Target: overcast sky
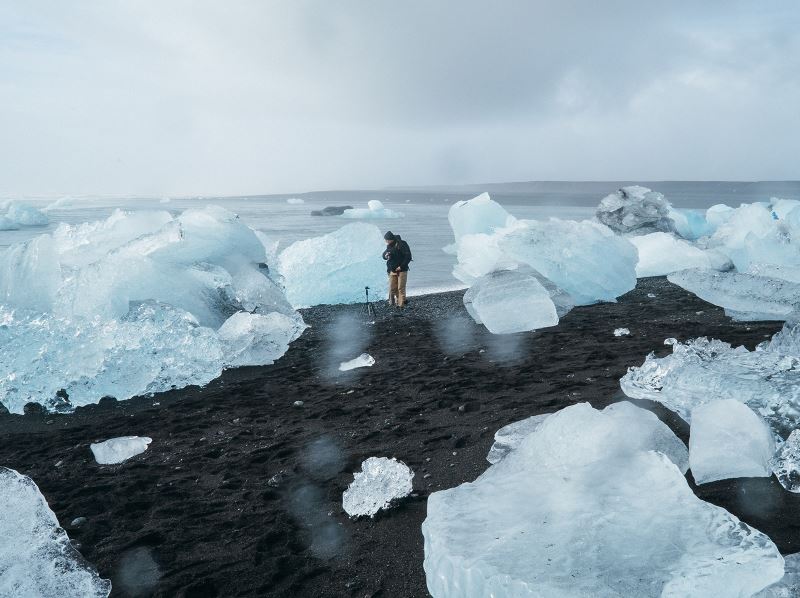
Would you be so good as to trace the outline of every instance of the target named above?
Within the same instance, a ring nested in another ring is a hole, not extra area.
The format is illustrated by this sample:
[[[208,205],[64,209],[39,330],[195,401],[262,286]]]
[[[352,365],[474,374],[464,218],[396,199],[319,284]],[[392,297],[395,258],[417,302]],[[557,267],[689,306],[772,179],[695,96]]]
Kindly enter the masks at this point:
[[[122,194],[177,195],[248,194],[342,188],[532,180],[797,179],[800,173],[800,2],[731,2],[467,0],[260,1],[146,0],[0,0],[0,192],[24,194]]]

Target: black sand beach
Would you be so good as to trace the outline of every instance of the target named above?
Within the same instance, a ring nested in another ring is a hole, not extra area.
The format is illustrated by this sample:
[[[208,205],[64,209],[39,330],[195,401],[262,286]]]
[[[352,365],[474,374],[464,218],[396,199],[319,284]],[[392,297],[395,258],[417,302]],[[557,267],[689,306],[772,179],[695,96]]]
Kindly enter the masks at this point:
[[[637,288],[615,303],[576,308],[555,329],[496,338],[469,320],[458,292],[416,298],[401,316],[379,304],[376,317],[367,320],[359,306],[320,307],[303,311],[311,328],[272,366],[231,370],[208,386],[78,409],[73,415],[0,416],[0,463],[32,477],[82,553],[114,582],[114,596],[214,597],[253,596],[376,596],[409,598],[426,596],[421,528],[428,494],[473,479],[488,467],[485,457],[499,426],[586,400],[598,408],[621,399],[618,381],[629,366],[641,364],[648,352],[667,354],[664,338],[714,337],[751,348],[780,329],[780,323],[735,323],[717,309],[661,278],[641,279]],[[784,492],[773,478],[716,482],[697,490],[700,497],[725,507],[771,537],[785,554],[800,550],[800,496]],[[373,520],[350,521],[341,508],[341,497],[363,459],[372,456],[397,457],[415,470],[414,496]],[[154,440],[146,453],[117,466],[97,466],[89,449],[89,443],[123,435],[149,436]],[[335,367],[365,350],[376,358],[374,367],[341,374]],[[686,441],[689,428],[657,405],[637,403],[654,409]],[[613,337],[614,328],[629,327],[631,336]],[[78,526],[70,523],[79,516],[87,519]]]

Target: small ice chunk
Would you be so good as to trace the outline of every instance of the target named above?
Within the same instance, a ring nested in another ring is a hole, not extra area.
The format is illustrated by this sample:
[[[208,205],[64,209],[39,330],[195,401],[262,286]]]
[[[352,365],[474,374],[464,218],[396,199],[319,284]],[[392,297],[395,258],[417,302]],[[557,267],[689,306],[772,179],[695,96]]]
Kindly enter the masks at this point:
[[[367,209],[361,208],[353,208],[344,210],[341,217],[356,219],[393,219],[403,217],[403,214],[385,207],[381,201],[377,200],[369,200]]]
[[[497,430],[494,436],[494,442],[486,458],[489,463],[493,464],[497,463],[518,446],[522,441],[526,437],[537,430],[541,425],[551,414],[547,413],[536,415],[507,425]]]
[[[674,223],[670,215],[671,206],[661,193],[655,192],[645,187],[636,185],[624,187],[605,197],[601,202],[596,211],[596,219],[616,232],[623,234],[643,234],[656,231],[669,232],[674,231]]]
[[[99,443],[92,443],[90,447],[98,464],[117,464],[122,462],[146,451],[152,439],[148,437],[129,436],[113,438]]]
[[[660,232],[656,232],[634,237],[629,240],[637,247],[639,259],[636,268],[637,277],[663,276],[681,270],[692,268],[702,268],[722,270],[732,267],[726,256],[714,250],[704,250],[685,240],[677,238],[671,234]]]
[[[630,330],[627,328],[618,328],[614,329],[613,333],[615,337],[628,336],[630,335]]]
[[[367,516],[373,517],[379,510],[388,508],[394,500],[400,499],[412,493],[412,480],[415,474],[406,464],[393,458],[377,457],[370,457],[362,463],[361,471],[354,474],[354,479],[343,495],[343,508],[350,517]]]
[[[668,275],[669,281],[693,293],[705,301],[724,308],[731,315],[740,320],[797,320],[800,316],[800,283],[793,283],[785,280],[735,272],[721,272],[705,269],[688,269]]]
[[[286,201],[287,204],[294,205],[304,204],[305,203],[304,199],[300,198],[292,197],[293,198],[288,198]]]
[[[549,327],[558,324],[559,318],[555,305],[548,291],[534,276],[520,272],[503,270],[485,275],[476,281],[464,295],[463,302],[468,312],[477,323],[482,324],[493,334],[507,334]]]
[[[794,430],[780,447],[774,457],[772,463],[772,469],[782,486],[791,492],[800,493],[800,430]]]
[[[355,358],[345,362],[342,362],[339,367],[339,371],[347,371],[364,367],[372,367],[375,363],[375,359],[370,355],[366,353],[363,353]]]
[[[756,594],[751,598],[798,598],[800,595],[800,553],[796,553],[784,556],[784,575],[782,579]]]
[[[710,402],[695,408],[692,412],[689,448],[690,467],[696,483],[701,484],[724,479],[746,477],[769,477],[772,473],[770,464],[775,450],[775,442],[772,434],[765,422],[746,405],[734,399],[724,399]]]
[[[30,478],[10,469],[0,467],[0,579],[0,597],[106,598],[111,592],[111,582],[100,578],[96,572],[75,549],[37,486]]]

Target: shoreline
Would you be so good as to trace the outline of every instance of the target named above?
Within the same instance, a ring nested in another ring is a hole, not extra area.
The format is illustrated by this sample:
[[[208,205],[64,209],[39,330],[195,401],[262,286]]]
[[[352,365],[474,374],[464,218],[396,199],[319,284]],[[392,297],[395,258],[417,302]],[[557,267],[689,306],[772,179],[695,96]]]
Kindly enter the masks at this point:
[[[153,587],[137,595],[174,596],[426,596],[421,528],[428,494],[473,480],[489,466],[485,459],[495,431],[508,423],[585,401],[599,408],[623,398],[618,381],[629,366],[640,365],[649,351],[666,354],[665,338],[713,337],[751,348],[780,329],[782,322],[732,322],[721,311],[661,278],[643,279],[617,302],[575,308],[554,328],[497,338],[473,323],[463,308],[461,290],[416,296],[402,315],[376,302],[377,317],[367,320],[361,313],[362,304],[317,307],[299,310],[311,326],[274,365],[231,369],[206,386],[78,408],[71,415],[0,415],[0,464],[30,475],[83,555],[114,583],[113,596],[137,596],[125,581],[126,562],[150,558],[158,567]],[[771,537],[785,554],[800,550],[800,496],[783,491],[773,478],[730,480],[695,487],[689,474],[690,485],[700,498],[722,506]],[[363,460],[371,456],[397,457],[414,470],[414,494],[395,508],[370,519],[349,520],[341,508],[341,497]],[[88,447],[90,442],[123,435],[149,436],[154,440],[146,452],[118,466],[97,466]],[[686,442],[689,427],[656,403],[632,401],[654,411]],[[376,358],[374,367],[338,373],[337,364],[364,351]],[[629,327],[632,336],[613,337],[614,328]],[[77,517],[88,518],[80,527],[69,524]]]

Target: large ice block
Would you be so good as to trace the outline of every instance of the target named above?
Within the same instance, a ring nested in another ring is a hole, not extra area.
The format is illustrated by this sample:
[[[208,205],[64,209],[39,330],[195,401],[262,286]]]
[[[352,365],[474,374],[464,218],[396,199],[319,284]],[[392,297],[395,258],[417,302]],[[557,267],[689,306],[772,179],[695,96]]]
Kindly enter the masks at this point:
[[[650,425],[644,411],[629,405],[621,411],[598,411],[581,403],[552,414],[514,450],[472,482],[431,494],[422,530],[425,541],[424,567],[429,592],[436,598],[613,596],[617,597],[734,598],[750,595],[783,578],[783,559],[770,539],[723,509],[699,500],[692,492],[678,467],[652,444],[629,434],[641,424]]]
[[[367,208],[348,208],[340,215],[344,218],[359,219],[393,219],[403,217],[403,214],[385,207],[381,201],[377,200],[369,200]]]
[[[494,441],[486,458],[489,463],[494,464],[498,462],[519,445],[526,437],[537,430],[541,425],[551,414],[546,413],[529,417],[525,419],[511,423],[501,428],[495,432]]]
[[[648,188],[636,185],[622,188],[604,198],[599,205],[596,212],[596,219],[616,232],[623,234],[643,234],[657,231],[670,232],[675,230],[673,220],[670,215],[671,206],[661,193],[653,191]]]
[[[724,399],[709,402],[694,408],[692,412],[689,449],[690,465],[695,482],[701,484],[724,479],[746,477],[769,477],[772,473],[770,464],[775,448],[775,442],[772,434],[766,423],[746,405],[734,399]]]
[[[388,286],[386,268],[382,255],[385,245],[383,235],[375,225],[357,222],[349,224],[329,234],[295,242],[279,254],[279,271],[284,281],[287,297],[294,307],[304,307],[321,304],[356,303],[365,300],[365,287],[369,285],[371,299],[385,298]]]
[[[721,272],[705,269],[694,268],[673,273],[668,276],[669,281],[693,293],[705,301],[724,308],[728,314],[739,320],[787,320],[794,321],[800,318],[800,283],[793,283],[785,280],[737,272]]]
[[[798,598],[800,595],[800,552],[784,556],[784,575],[782,579],[753,596],[753,598]]]
[[[464,295],[463,300],[466,309],[477,323],[482,324],[493,334],[506,334],[533,330],[556,325],[559,320],[555,305],[548,291],[534,276],[520,272],[503,270],[485,275],[476,281]]]
[[[4,218],[14,225],[15,228],[21,226],[27,227],[42,226],[46,226],[49,222],[48,216],[40,210],[23,202],[12,201],[7,206]]]
[[[390,507],[393,501],[403,498],[412,492],[412,481],[414,474],[406,464],[393,458],[377,457],[371,457],[363,461],[361,471],[354,474],[354,480],[343,494],[343,508],[350,517],[367,516],[373,517],[378,511]]]
[[[37,486],[30,478],[10,469],[0,467],[0,577],[0,596],[11,598],[57,597],[62,598],[105,598],[111,593],[111,582],[100,578],[92,566],[88,564],[73,546]]]
[[[704,250],[685,240],[677,238],[672,234],[660,232],[655,232],[644,235],[631,237],[630,241],[636,246],[638,253],[638,261],[636,267],[636,273],[638,277],[661,276],[685,269],[698,268],[723,270],[732,267],[726,256],[714,250]]]
[[[714,225],[708,221],[706,214],[698,210],[690,209],[682,209],[670,207],[668,216],[672,219],[675,231],[680,237],[690,240],[695,240],[713,233],[715,229]]]
[[[457,244],[464,235],[480,234],[491,234],[497,230],[511,225],[517,220],[499,204],[491,199],[488,193],[483,193],[478,196],[466,201],[458,201],[451,206],[447,216]]]
[[[273,312],[263,315],[257,313],[237,312],[225,321],[217,332],[220,339],[225,357],[226,366],[233,367],[271,364],[285,354],[291,342],[300,336],[307,326],[299,316]]]

